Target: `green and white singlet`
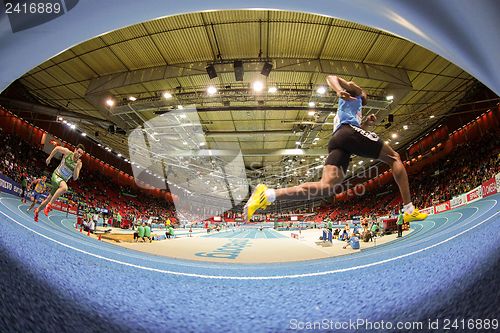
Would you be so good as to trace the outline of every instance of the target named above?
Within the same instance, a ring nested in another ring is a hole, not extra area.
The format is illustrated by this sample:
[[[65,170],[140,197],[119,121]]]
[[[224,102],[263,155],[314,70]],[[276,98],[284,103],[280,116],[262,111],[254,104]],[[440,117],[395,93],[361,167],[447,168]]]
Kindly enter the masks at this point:
[[[66,182],[71,178],[76,167],[77,161],[74,161],[73,157],[74,155],[72,152],[65,157],[63,157],[59,165],[52,174],[51,181],[52,185],[52,189],[51,193],[54,194],[62,180]]]

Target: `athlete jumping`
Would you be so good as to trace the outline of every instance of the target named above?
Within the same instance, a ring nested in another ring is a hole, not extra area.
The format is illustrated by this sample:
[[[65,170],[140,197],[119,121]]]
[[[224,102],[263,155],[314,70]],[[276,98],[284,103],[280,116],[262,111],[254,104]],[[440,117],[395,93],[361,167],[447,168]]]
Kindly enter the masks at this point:
[[[354,154],[363,157],[377,159],[387,164],[391,167],[394,178],[399,188],[404,204],[404,222],[426,219],[427,214],[419,212],[412,204],[407,173],[398,153],[393,150],[389,145],[384,143],[375,133],[366,131],[366,127],[373,125],[377,117],[371,113],[362,123],[362,106],[367,104],[367,96],[364,90],[352,81],[348,82],[341,78],[331,74],[327,79],[327,83],[337,94],[339,98],[337,114],[334,119],[334,129],[333,134],[328,144],[328,156],[325,162],[321,180],[317,182],[309,182],[293,187],[278,189],[269,189],[265,184],[259,184],[244,207],[244,218],[248,221],[258,209],[264,209],[277,200],[289,201],[296,200],[307,200],[320,197],[331,196],[335,193],[335,188],[343,181],[350,162],[350,156]]]
[[[31,196],[32,205],[27,209],[28,212],[34,207],[38,200],[45,193],[47,189],[47,186],[46,182],[47,178],[44,174],[42,177],[34,180],[28,187],[28,189],[34,188],[32,187],[35,186]]]
[[[67,183],[70,179],[77,180],[82,166],[80,158],[84,153],[84,145],[79,144],[72,153],[68,148],[59,146],[54,148],[47,159],[45,164],[49,165],[52,158],[58,152],[64,154],[59,165],[52,174],[51,179],[52,190],[48,197],[34,210],[34,221],[38,222],[38,218],[39,210],[46,205],[44,213],[47,217],[52,208],[52,203],[61,195],[65,193],[68,189]]]

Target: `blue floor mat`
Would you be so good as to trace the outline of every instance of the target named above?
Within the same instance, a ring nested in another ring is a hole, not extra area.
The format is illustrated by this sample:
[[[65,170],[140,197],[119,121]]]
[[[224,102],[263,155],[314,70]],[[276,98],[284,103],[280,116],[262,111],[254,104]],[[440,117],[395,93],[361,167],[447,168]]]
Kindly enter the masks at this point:
[[[0,200],[0,332],[27,332],[67,331],[78,332],[147,331],[170,332],[280,332],[294,329],[294,324],[326,320],[336,323],[359,319],[391,321],[423,321],[451,318],[499,318],[500,282],[500,195],[495,195],[455,210],[430,217],[425,221],[412,224],[415,232],[402,239],[346,256],[303,262],[255,265],[221,264],[177,260],[128,250],[112,244],[100,242],[74,230],[73,220],[58,212],[52,212],[49,220],[41,214],[39,223],[35,223],[17,198],[2,194]],[[367,327],[347,327],[344,331],[368,331]]]

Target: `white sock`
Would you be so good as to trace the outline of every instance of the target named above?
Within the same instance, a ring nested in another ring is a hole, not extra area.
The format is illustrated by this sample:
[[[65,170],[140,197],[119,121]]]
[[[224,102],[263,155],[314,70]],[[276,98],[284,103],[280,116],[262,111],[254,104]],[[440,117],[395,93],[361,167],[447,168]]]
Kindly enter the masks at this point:
[[[276,194],[274,189],[267,189],[265,192],[267,199],[270,203],[273,203],[276,199]]]
[[[405,213],[412,214],[414,210],[414,206],[413,206],[412,202],[409,203],[403,206],[403,210]]]

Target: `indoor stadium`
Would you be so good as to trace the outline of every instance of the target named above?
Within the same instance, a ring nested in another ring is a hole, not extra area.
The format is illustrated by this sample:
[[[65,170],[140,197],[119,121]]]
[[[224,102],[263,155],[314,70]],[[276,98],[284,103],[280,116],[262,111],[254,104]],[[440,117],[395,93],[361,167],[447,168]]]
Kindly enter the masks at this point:
[[[389,0],[246,1],[171,1],[3,0],[0,18],[0,325],[0,332],[275,332],[294,331],[357,332],[498,332],[500,309],[500,84],[499,2],[493,1],[430,0],[425,2]]]

